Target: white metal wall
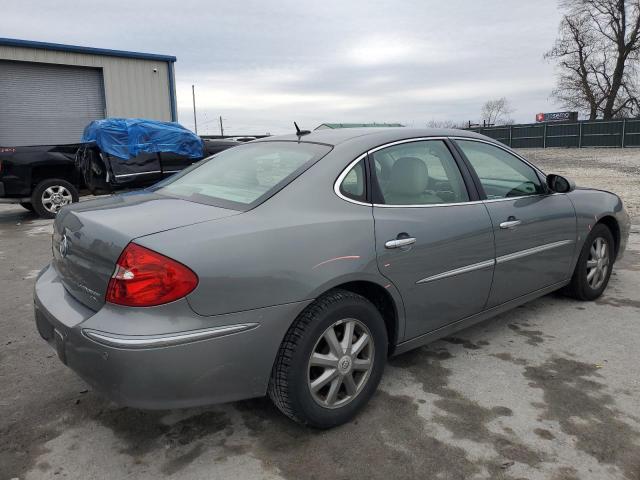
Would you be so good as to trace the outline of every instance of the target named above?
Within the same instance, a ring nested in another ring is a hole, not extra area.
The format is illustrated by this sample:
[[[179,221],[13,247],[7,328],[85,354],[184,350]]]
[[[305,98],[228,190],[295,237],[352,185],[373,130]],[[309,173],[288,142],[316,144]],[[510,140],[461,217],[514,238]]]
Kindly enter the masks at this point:
[[[8,61],[0,60],[0,145],[13,146],[48,144],[77,143],[80,139],[85,126],[93,120],[104,118],[105,107],[102,70],[98,68],[65,66],[61,65]]]
[[[107,117],[140,117],[171,122],[171,106],[169,78],[169,63],[162,61],[117,57],[24,47],[0,46],[0,60],[9,60],[102,68],[103,73],[104,89]]]

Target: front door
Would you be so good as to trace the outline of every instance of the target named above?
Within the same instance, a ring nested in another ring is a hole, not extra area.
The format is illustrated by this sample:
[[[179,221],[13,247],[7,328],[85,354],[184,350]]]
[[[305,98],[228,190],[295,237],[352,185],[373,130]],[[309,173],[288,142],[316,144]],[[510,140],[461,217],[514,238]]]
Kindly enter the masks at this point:
[[[476,199],[469,177],[466,183],[459,167],[445,141],[441,140],[408,141],[371,152],[372,182],[375,204],[373,208],[378,268],[397,287],[403,297],[406,319],[405,340],[427,333],[445,325],[482,311],[489,295],[494,263],[494,242],[491,221],[484,205]]]
[[[491,307],[563,281],[571,277],[571,265],[576,245],[576,217],[572,203],[566,195],[549,193],[540,177],[532,167],[514,155],[503,149],[487,143],[470,140],[456,140],[458,145],[474,170],[486,196],[485,204],[493,224],[496,252],[496,264],[491,295],[487,307]]]

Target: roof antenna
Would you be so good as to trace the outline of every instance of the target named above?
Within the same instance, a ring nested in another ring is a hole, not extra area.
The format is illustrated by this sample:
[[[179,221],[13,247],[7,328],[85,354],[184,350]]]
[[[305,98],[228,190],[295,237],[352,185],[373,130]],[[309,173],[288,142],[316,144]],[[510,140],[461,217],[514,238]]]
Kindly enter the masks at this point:
[[[297,135],[300,136],[308,134],[312,133],[308,130],[301,130],[298,125],[297,122],[294,121],[294,125],[296,129]]]

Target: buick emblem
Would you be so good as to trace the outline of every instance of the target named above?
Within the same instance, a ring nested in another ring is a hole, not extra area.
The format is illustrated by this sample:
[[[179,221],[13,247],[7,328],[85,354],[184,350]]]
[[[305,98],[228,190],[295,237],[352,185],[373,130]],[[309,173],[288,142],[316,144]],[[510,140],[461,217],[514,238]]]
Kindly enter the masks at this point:
[[[350,356],[348,355],[344,355],[338,362],[338,369],[340,373],[344,375],[350,372],[350,371],[352,367],[352,360]]]
[[[69,246],[68,245],[68,240],[66,235],[67,234],[63,235],[59,244],[59,251],[60,255],[64,258],[67,255]]]

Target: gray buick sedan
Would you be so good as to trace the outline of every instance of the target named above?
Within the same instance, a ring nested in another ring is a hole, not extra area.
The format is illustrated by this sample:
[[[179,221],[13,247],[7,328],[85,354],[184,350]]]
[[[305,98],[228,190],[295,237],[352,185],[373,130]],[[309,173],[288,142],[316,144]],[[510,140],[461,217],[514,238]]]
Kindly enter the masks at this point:
[[[52,262],[39,275],[35,288],[35,318],[40,335],[57,350],[58,357],[97,390],[120,404],[147,409],[187,407],[268,395],[285,415],[306,425],[325,429],[348,421],[365,405],[377,388],[388,356],[408,351],[560,288],[580,300],[594,300],[606,289],[614,262],[625,249],[631,223],[619,197],[609,192],[576,187],[561,175],[546,175],[503,144],[467,131],[399,128],[326,130],[257,140],[217,154],[146,190],[67,206],[58,214],[54,225]]]

